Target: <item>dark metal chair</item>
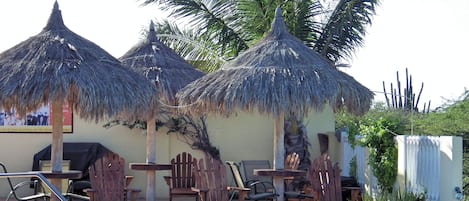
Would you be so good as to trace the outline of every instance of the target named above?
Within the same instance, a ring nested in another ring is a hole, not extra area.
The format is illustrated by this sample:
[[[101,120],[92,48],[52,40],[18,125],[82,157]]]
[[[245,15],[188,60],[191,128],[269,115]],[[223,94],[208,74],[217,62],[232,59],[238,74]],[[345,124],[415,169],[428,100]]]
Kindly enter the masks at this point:
[[[265,185],[258,185],[254,188],[255,192],[263,192],[274,191],[274,189],[272,177],[260,176],[254,175],[254,169],[271,169],[270,162],[269,160],[242,160],[241,164],[243,168],[245,177],[245,186],[255,182],[260,182]],[[309,195],[306,195],[303,191],[294,189],[292,184],[295,178],[291,177],[289,178],[285,178],[285,189],[284,196],[286,200],[293,199],[300,200],[313,197]],[[295,153],[286,156],[285,163],[285,169],[298,169],[299,163],[300,163],[299,159],[299,155]]]
[[[271,169],[270,162],[269,160],[242,160],[240,164],[243,169],[245,185],[249,185],[250,183],[260,181],[263,183],[268,185],[269,186],[263,185],[263,187],[267,187],[272,189],[257,189],[259,187],[258,185],[256,189],[254,189],[257,193],[257,191],[267,191],[272,190],[273,186],[272,181],[272,177],[264,176],[260,176],[254,175],[254,169]]]
[[[240,169],[238,164],[232,161],[226,161],[226,163],[229,167],[232,173],[234,181],[237,187],[241,189],[251,189],[248,191],[239,191],[237,195],[239,200],[271,200],[278,195],[273,187],[272,182],[256,181],[250,180],[252,181],[247,181],[243,180],[242,175],[241,177]],[[267,191],[262,192],[254,190],[256,189],[272,189]],[[234,193],[231,197],[233,199],[235,195]],[[261,188],[258,186],[262,186]]]

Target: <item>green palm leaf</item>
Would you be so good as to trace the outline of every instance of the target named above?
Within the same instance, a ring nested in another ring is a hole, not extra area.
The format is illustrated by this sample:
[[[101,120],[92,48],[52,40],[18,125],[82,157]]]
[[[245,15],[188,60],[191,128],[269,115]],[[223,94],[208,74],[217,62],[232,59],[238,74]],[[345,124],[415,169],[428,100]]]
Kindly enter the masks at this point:
[[[218,47],[204,39],[204,36],[199,33],[192,30],[182,30],[174,23],[164,20],[163,22],[159,22],[155,24],[155,30],[158,34],[158,39],[172,49],[184,58],[192,65],[205,72],[210,72],[215,70],[219,68],[226,61]]]
[[[375,8],[379,0],[341,0],[335,1],[331,0],[324,3],[334,4],[334,9],[330,11],[318,0],[144,0],[143,4],[156,3],[161,10],[171,11],[169,18],[187,23],[191,33],[177,36],[166,36],[173,47],[178,47],[176,51],[185,58],[195,62],[196,67],[210,71],[217,69],[222,65],[219,61],[227,61],[237,56],[241,52],[247,49],[262,37],[269,30],[276,6],[282,7],[287,27],[291,33],[335,64],[352,57],[356,48],[362,45],[366,31],[366,27],[371,24],[371,18],[375,13]],[[167,34],[181,34],[177,32]],[[182,47],[185,43],[188,47]],[[182,41],[177,42],[178,38]]]
[[[366,26],[371,24],[372,22],[371,16],[375,14],[375,8],[377,4],[379,4],[378,0],[340,0],[322,30],[319,38],[316,42],[314,49],[321,54],[325,56],[334,63],[337,63],[343,59],[350,58],[357,47],[362,46],[365,34],[366,34]]]

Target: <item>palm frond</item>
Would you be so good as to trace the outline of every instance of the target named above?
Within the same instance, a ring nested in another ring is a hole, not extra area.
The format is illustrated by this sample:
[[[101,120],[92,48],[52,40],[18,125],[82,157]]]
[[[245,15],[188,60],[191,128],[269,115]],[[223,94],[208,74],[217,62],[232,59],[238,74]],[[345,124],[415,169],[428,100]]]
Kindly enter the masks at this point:
[[[169,17],[178,20],[185,20],[194,31],[204,36],[204,39],[221,46],[221,50],[230,57],[234,57],[238,55],[240,49],[247,49],[248,47],[242,35],[233,25],[240,24],[237,22],[238,18],[233,11],[236,5],[233,1],[201,0],[168,0],[164,1],[156,1],[161,3],[161,9],[171,11]]]
[[[242,26],[245,32],[249,32],[251,37],[250,44],[251,45],[262,38],[268,31],[271,25],[275,10],[277,2],[276,0],[238,0],[237,3],[237,7],[236,12],[238,12],[238,16],[241,16],[241,22],[240,26]]]
[[[312,47],[317,39],[318,39],[320,34],[322,25],[316,18],[324,13],[324,10],[320,2],[315,0],[302,0],[290,1],[286,0],[282,5],[282,10],[287,14],[284,14],[286,20],[286,24],[288,29],[291,34],[295,36],[309,46]]]
[[[223,56],[218,47],[204,39],[204,37],[197,32],[193,30],[183,30],[178,27],[175,23],[171,23],[166,20],[165,21],[156,23],[155,28],[158,34],[157,35],[161,42],[171,48],[182,57],[186,59],[190,64],[199,69],[205,72],[209,72],[213,71],[221,66],[226,60]]]
[[[322,30],[320,37],[315,44],[314,49],[334,63],[336,63],[343,59],[350,58],[356,48],[362,46],[365,34],[366,34],[366,27],[372,23],[372,17],[375,13],[375,7],[379,4],[379,0],[340,0]]]

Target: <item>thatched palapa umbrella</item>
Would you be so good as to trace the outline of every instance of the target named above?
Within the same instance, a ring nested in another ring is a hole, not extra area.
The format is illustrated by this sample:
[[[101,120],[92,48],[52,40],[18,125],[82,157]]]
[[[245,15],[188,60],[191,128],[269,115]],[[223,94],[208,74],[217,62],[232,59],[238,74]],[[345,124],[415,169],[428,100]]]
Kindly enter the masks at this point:
[[[287,31],[280,8],[277,8],[271,29],[263,39],[218,70],[203,77],[193,82],[177,93],[177,97],[181,104],[194,104],[185,111],[195,114],[210,112],[226,115],[230,115],[237,109],[247,111],[252,111],[256,110],[262,114],[270,114],[275,117],[274,124],[274,158],[273,162],[276,169],[284,169],[284,112],[295,112],[299,114],[306,114],[312,108],[319,110],[328,105],[335,109],[345,107],[350,111],[356,113],[363,113],[369,109],[374,94],[368,89],[343,72],[339,71],[327,60],[309,48]],[[280,195],[279,200],[283,199],[283,182],[278,180],[274,183]]]
[[[155,83],[159,93],[159,98],[164,104],[173,105],[177,104],[175,96],[176,92],[194,80],[204,75],[202,72],[196,69],[188,63],[171,49],[161,42],[157,38],[153,23],[151,21],[148,34],[146,38],[132,48],[119,59],[125,65],[133,68],[147,77],[147,78]],[[147,141],[146,154],[147,152],[146,162],[156,164],[156,153],[155,148],[156,130],[155,128],[156,116],[147,120]],[[147,172],[147,184],[146,199],[151,201],[155,200],[155,173],[152,169]]]
[[[83,119],[97,122],[106,118],[124,114],[128,118],[146,118],[154,112],[148,109],[156,102],[153,97],[156,92],[155,86],[143,76],[132,70],[121,65],[119,61],[97,45],[69,30],[64,24],[57,2],[56,1],[47,24],[40,33],[22,42],[0,54],[0,103],[4,109],[14,109],[21,114],[37,109],[44,105],[51,104],[52,108],[52,171],[61,171],[63,141],[62,130],[62,106],[66,103]]]
[[[150,22],[149,31],[145,39],[141,41],[122,56],[119,59],[123,64],[132,68],[143,74],[157,85],[160,99],[166,104],[176,105],[177,102],[175,96],[177,92],[191,82],[198,78],[202,77],[205,74],[188,63],[170,48],[164,44],[157,38],[153,22]]]

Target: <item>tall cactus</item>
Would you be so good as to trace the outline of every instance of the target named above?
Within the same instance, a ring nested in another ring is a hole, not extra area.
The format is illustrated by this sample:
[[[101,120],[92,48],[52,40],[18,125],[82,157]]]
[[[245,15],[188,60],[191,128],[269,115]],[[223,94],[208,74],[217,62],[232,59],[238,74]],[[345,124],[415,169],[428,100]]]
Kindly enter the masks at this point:
[[[408,74],[408,70],[406,67],[406,84],[405,88],[401,91],[401,82],[399,78],[399,71],[396,72],[397,78],[397,88],[393,88],[393,83],[390,84],[390,93],[388,94],[386,90],[385,83],[383,80],[383,89],[386,101],[388,108],[392,108],[401,109],[409,111],[419,112],[418,106],[423,89],[424,85],[422,81],[421,87],[416,98],[416,95],[413,90],[412,76]],[[429,101],[428,104],[424,103],[424,107],[422,111],[424,113],[428,113],[429,111],[431,101]],[[390,94],[391,97],[387,96]]]

